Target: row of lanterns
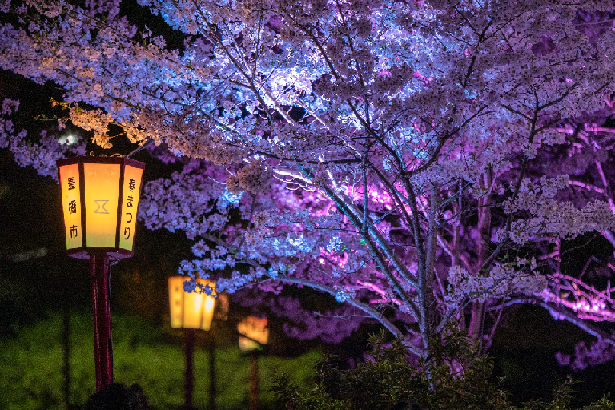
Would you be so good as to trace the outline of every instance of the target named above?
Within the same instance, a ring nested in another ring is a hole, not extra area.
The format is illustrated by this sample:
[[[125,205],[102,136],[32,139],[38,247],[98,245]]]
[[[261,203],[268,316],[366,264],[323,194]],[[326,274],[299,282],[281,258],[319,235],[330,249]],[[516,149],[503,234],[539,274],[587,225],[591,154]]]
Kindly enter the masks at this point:
[[[170,314],[171,327],[176,328],[210,330],[217,298],[226,300],[226,295],[222,294],[215,298],[204,293],[193,292],[189,293],[184,291],[183,283],[187,280],[185,276],[175,276],[168,279]],[[267,319],[250,316],[238,324],[239,344],[241,350],[246,351],[256,350],[267,343],[268,338]],[[214,288],[213,282],[203,279],[197,279],[197,283]]]
[[[145,164],[141,162],[122,157],[81,157],[57,160],[66,238],[66,252],[72,258],[89,259],[94,313],[94,339],[96,383],[97,390],[113,382],[113,367],[109,293],[109,262],[133,256],[137,214]],[[184,276],[169,278],[169,300],[171,312],[171,328],[210,330],[216,299],[205,294],[183,292]],[[266,319],[248,317],[238,325],[240,348],[245,351],[254,350],[267,343],[268,332]],[[258,382],[257,376],[251,387],[250,408],[256,408],[253,398],[255,382],[257,392]],[[255,356],[251,356],[251,367],[253,375],[256,368]],[[198,279],[204,285],[210,282]]]
[[[180,328],[184,330],[185,342],[185,361],[186,359],[184,394],[184,408],[192,408],[193,368],[194,330],[199,329],[207,331],[211,330],[211,326],[217,300],[227,304],[228,300],[225,294],[218,294],[215,298],[204,293],[185,293],[183,283],[187,280],[185,276],[175,276],[168,279],[170,313],[172,328]],[[249,352],[258,350],[263,345],[267,343],[268,338],[267,319],[250,316],[239,323],[237,328],[239,335],[239,346],[241,350]],[[250,377],[249,410],[256,410],[258,406],[259,387],[258,366],[258,360],[256,355],[250,355]],[[210,386],[214,391],[210,391],[210,408],[215,408],[214,396],[215,390],[214,351],[212,347],[209,353],[210,361]],[[213,282],[202,279],[196,279],[197,283],[214,289]],[[212,346],[213,339],[209,345]]]

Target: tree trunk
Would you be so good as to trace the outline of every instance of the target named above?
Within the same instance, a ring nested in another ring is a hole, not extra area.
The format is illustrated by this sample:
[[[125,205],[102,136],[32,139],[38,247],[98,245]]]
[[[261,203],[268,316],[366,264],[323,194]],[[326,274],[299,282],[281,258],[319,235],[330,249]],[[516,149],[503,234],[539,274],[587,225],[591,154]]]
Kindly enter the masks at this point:
[[[478,224],[477,229],[479,233],[477,243],[478,256],[475,275],[480,276],[485,273],[480,271],[482,266],[488,258],[489,246],[491,239],[491,200],[492,170],[489,166],[484,176],[483,184],[480,185],[486,192],[483,197],[478,200]],[[472,305],[471,315],[471,319],[468,331],[471,342],[478,345],[480,351],[482,348],[482,338],[484,326],[485,306],[484,302],[475,301]]]
[[[479,351],[482,344],[482,337],[484,322],[485,303],[483,302],[474,301],[472,304],[470,324],[469,325],[468,332],[471,343],[475,344],[478,343],[479,345]]]
[[[464,220],[463,215],[463,186],[461,181],[458,186],[458,199],[457,203],[453,202],[454,214],[458,215],[459,223],[455,226],[453,234],[453,249],[452,266],[455,267],[461,265],[460,255],[461,233],[461,226]],[[464,310],[461,310],[457,316],[457,318],[459,321],[459,330],[466,329],[466,325],[465,316]]]
[[[419,272],[419,283],[421,298],[420,296],[421,310],[421,330],[423,337],[424,352],[427,354],[429,349],[429,343],[428,338],[433,336],[433,330],[436,326],[437,314],[437,307],[435,297],[433,291],[433,285],[435,278],[435,264],[437,240],[437,213],[439,205],[439,189],[432,186],[430,196],[429,223],[429,230],[427,238],[427,251],[425,255],[424,272]]]

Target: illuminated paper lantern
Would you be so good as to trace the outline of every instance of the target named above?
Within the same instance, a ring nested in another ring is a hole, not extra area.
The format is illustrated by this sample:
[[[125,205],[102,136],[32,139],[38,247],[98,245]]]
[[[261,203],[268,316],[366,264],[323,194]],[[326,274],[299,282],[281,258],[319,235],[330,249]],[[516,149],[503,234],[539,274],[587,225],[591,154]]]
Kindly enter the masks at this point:
[[[122,259],[133,255],[136,221],[143,174],[145,164],[121,157],[95,157],[91,156],[57,160],[61,193],[61,202],[64,218],[67,254],[71,257],[90,260],[90,274],[92,282],[92,296],[94,316],[94,356],[97,391],[114,382],[111,328],[111,316],[109,298],[109,260],[114,259]]]
[[[187,328],[209,330],[211,326],[215,304],[215,298],[202,293],[193,292],[189,293],[184,291],[183,283],[189,279],[185,276],[169,277],[168,283],[169,291],[169,299],[171,315],[171,328]],[[204,285],[209,284],[209,287],[213,289],[214,283],[210,281],[198,278],[197,283]]]
[[[57,161],[59,172],[66,237],[66,250],[70,257],[86,259],[93,253],[106,255],[113,259],[127,258],[133,255],[136,222],[143,174],[145,164],[134,160],[117,157],[77,157]]]
[[[238,333],[243,336],[239,336],[239,346],[242,351],[247,351],[260,349],[261,345],[267,344],[268,337],[267,318],[260,319],[255,317],[248,317],[238,324]]]

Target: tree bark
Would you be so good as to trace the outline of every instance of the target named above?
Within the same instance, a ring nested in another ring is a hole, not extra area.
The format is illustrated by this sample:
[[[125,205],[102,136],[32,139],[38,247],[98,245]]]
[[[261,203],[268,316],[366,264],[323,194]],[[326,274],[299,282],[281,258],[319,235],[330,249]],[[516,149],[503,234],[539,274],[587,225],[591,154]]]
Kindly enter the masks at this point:
[[[429,225],[429,230],[427,238],[427,246],[426,259],[424,264],[425,268],[425,272],[419,272],[419,290],[421,309],[420,325],[422,334],[424,351],[425,358],[428,354],[429,348],[429,339],[433,334],[433,330],[436,326],[437,316],[437,307],[435,297],[433,291],[433,285],[435,278],[435,266],[437,239],[437,229],[438,225],[437,218],[437,213],[439,205],[439,189],[432,186],[430,196]]]
[[[483,183],[481,187],[486,191],[483,197],[478,200],[478,224],[477,228],[478,232],[477,249],[478,255],[475,275],[480,276],[485,274],[479,270],[488,258],[489,246],[491,239],[491,189],[493,177],[491,167],[488,167],[487,171],[484,176]],[[484,329],[485,306],[485,302],[476,301],[472,303],[471,319],[468,331],[471,343],[478,344],[479,352],[482,348],[482,337]]]
[[[453,203],[454,214],[458,215],[458,223],[455,227],[453,234],[453,249],[452,266],[455,267],[461,265],[460,256],[461,234],[461,226],[463,222],[463,186],[461,181],[458,186],[458,201]],[[459,325],[459,330],[466,329],[465,313],[464,310],[461,310],[458,315]]]

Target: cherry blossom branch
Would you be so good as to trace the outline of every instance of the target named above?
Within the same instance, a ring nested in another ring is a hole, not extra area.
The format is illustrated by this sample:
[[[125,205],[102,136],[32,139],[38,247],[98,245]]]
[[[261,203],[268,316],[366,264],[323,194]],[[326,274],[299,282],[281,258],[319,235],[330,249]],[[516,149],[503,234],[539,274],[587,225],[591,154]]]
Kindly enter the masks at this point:
[[[377,261],[384,274],[390,281],[402,300],[409,306],[417,319],[419,318],[418,311],[408,296],[399,282],[390,271],[387,267],[379,251],[382,249],[389,260],[398,270],[404,279],[417,288],[417,283],[411,280],[407,271],[387,245],[374,227],[370,223],[369,228],[369,232],[374,236],[380,247],[380,250],[369,235],[365,234],[363,238],[369,244],[370,250]],[[362,224],[355,212],[351,211],[351,205],[341,200],[341,198],[328,187],[321,187],[324,191],[336,204],[341,211],[349,217],[352,222],[358,229]]]
[[[509,300],[504,303],[504,306],[510,306],[514,304],[533,304],[541,306],[548,310],[553,315],[560,319],[564,319],[575,325],[587,333],[596,337],[601,340],[604,340],[608,343],[615,346],[615,340],[613,340],[609,334],[583,320],[579,317],[568,310],[561,307],[555,302],[550,301],[546,302],[539,296],[535,296],[530,298],[516,298]]]
[[[366,313],[371,317],[375,319],[389,330],[396,338],[401,338],[405,335],[391,322],[372,307],[356,300],[353,298],[349,298],[344,301],[358,308]],[[288,283],[301,284],[315,289],[320,290],[333,296],[337,295],[337,290],[324,285],[318,282],[303,279],[279,276],[275,279]],[[410,343],[404,340],[404,345],[408,347],[411,352],[419,356],[422,356],[422,350],[420,350]]]

